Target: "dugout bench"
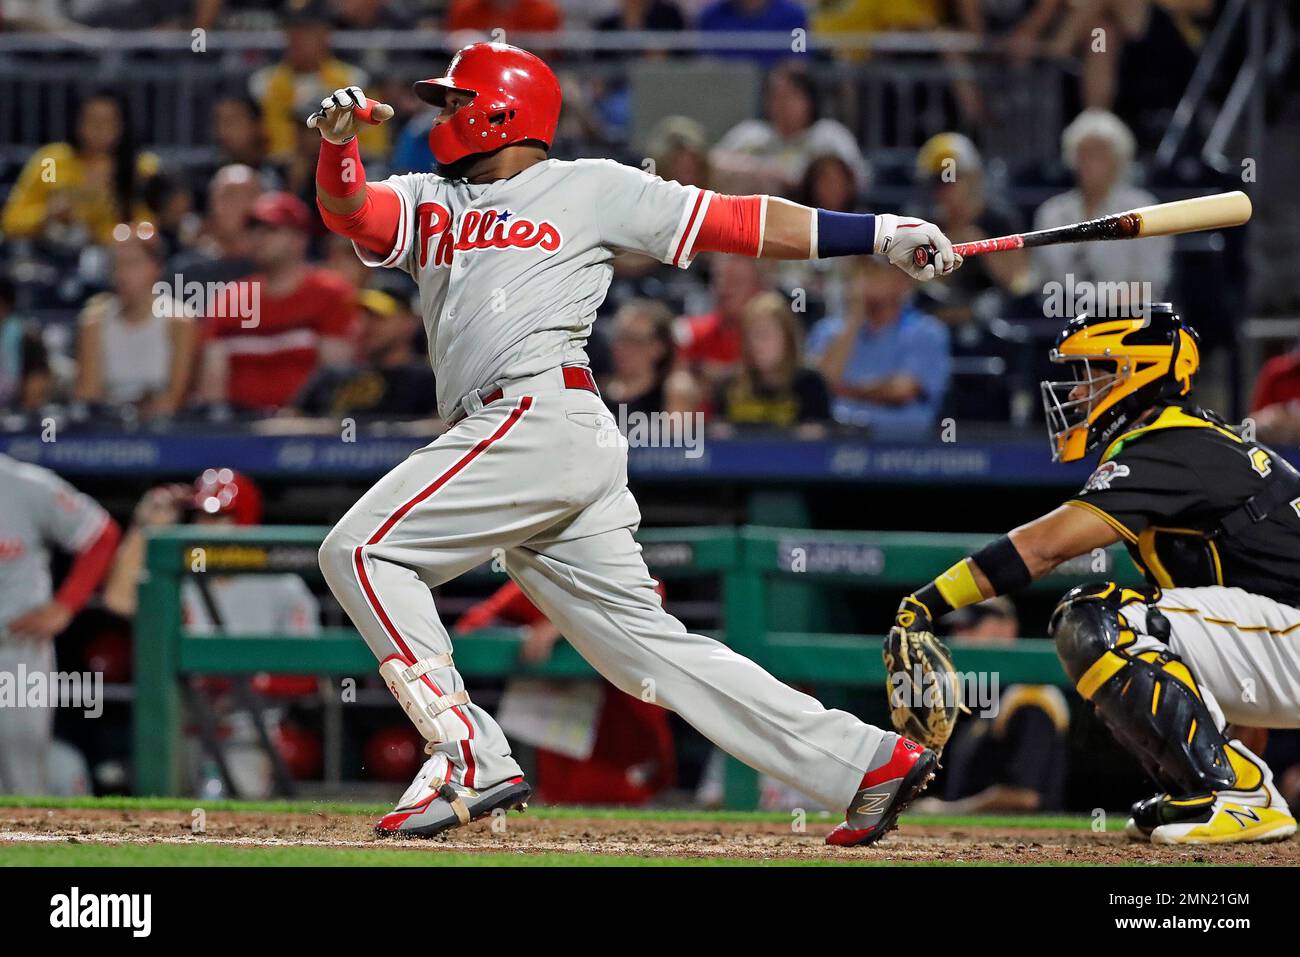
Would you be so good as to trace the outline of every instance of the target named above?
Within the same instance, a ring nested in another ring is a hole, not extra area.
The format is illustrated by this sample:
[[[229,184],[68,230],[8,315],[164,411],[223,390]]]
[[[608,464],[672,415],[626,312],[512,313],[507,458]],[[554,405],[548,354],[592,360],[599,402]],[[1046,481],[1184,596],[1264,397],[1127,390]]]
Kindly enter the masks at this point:
[[[819,631],[812,602],[795,600],[791,590],[836,587],[906,589],[928,579],[991,540],[987,535],[892,532],[840,532],[746,526],[646,529],[637,534],[652,574],[665,580],[714,576],[720,579],[722,631],[712,633],[786,682],[841,687],[884,687],[886,677],[880,653],[880,637]],[[371,651],[352,628],[327,628],[311,638],[275,634],[190,636],[183,631],[180,586],[186,576],[294,572],[318,579],[316,552],[328,529],[309,525],[217,529],[190,525],[151,531],[135,632],[134,760],[136,793],[144,795],[178,794],[181,787],[181,750],[185,683],[191,674],[246,676],[258,672],[333,675],[371,674],[377,666]],[[577,679],[595,673],[568,643],[558,644],[550,660],[535,667],[518,661],[519,633],[510,629],[488,629],[455,639],[456,666],[467,679],[523,676]],[[959,671],[996,673],[1003,685],[1020,682],[1068,685],[1050,642],[1032,642],[1007,649],[952,644]],[[1141,576],[1119,546],[1068,563],[1030,587],[1061,592],[1082,581],[1110,579],[1138,585]],[[728,760],[724,801],[729,808],[754,808],[758,802],[758,775],[735,760]],[[506,577],[489,563],[469,574],[499,583]]]

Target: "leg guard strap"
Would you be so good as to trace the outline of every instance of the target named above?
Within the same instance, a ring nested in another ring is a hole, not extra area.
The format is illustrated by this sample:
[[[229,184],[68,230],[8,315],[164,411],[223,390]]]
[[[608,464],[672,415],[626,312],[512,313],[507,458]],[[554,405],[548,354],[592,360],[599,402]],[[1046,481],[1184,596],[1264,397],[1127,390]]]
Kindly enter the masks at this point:
[[[428,743],[435,745],[467,739],[472,735],[467,721],[457,709],[469,703],[469,695],[463,690],[444,695],[439,687],[428,677],[429,672],[451,666],[451,656],[443,655],[412,661],[394,655],[380,663],[379,671],[391,692]]]
[[[1054,612],[1049,628],[1064,666],[1082,697],[1089,700],[1115,736],[1161,784],[1178,794],[1197,794],[1215,790],[1254,790],[1263,781],[1258,766],[1231,746],[1216,724],[1187,665],[1154,638],[1166,627],[1155,608],[1149,609],[1146,634],[1138,635],[1119,610],[1148,600],[1143,594],[1109,584],[1081,586],[1068,593]]]

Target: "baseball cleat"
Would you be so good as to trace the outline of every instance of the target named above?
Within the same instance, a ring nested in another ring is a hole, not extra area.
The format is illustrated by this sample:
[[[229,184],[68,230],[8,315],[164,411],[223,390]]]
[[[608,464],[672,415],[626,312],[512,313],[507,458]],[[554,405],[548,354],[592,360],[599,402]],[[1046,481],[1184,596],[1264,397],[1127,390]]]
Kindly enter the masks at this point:
[[[1160,793],[1134,803],[1131,808],[1130,815],[1126,823],[1125,832],[1130,839],[1138,841],[1148,841],[1153,830],[1162,823],[1160,814],[1162,801],[1168,801],[1169,795]]]
[[[1159,809],[1159,816],[1163,821],[1176,814],[1180,820],[1158,824],[1149,832],[1152,843],[1166,845],[1188,844],[1193,845],[1276,841],[1288,838],[1296,832],[1296,821],[1284,803],[1279,806],[1262,806],[1248,802],[1258,799],[1259,792],[1230,792],[1226,791],[1185,799],[1164,798]]]
[[[449,764],[445,756],[439,753],[429,759],[393,811],[384,816],[374,829],[378,837],[431,837],[489,815],[500,809],[525,810],[532,790],[520,775],[481,790],[474,789],[448,781]]]
[[[846,814],[846,821],[837,825],[826,837],[826,844],[838,846],[863,846],[873,844],[894,827],[900,814],[927,786],[938,768],[938,756],[932,751],[910,740],[900,737],[888,762],[866,773]]]

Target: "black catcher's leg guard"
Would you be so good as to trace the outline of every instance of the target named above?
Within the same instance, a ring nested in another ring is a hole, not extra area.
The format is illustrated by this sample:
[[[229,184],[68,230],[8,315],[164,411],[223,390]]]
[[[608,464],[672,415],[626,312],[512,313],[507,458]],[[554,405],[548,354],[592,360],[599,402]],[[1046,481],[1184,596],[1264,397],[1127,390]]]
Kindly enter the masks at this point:
[[[1139,758],[1145,769],[1172,795],[1195,795],[1220,790],[1254,790],[1262,785],[1262,773],[1255,763],[1233,749],[1216,724],[1187,665],[1165,646],[1170,624],[1155,607],[1152,596],[1112,583],[1078,586],[1065,595],[1053,613],[1049,627],[1062,664],[1082,697],[1089,700],[1118,741]],[[1135,601],[1147,605],[1146,628],[1140,633],[1129,627],[1118,611]]]

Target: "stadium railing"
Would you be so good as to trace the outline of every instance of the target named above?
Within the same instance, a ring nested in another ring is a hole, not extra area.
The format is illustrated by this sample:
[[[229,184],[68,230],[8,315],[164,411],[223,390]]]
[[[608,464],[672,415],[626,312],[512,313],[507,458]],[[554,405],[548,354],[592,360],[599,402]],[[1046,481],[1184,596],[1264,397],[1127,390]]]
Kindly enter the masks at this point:
[[[642,530],[638,535],[651,571],[660,578],[721,577],[721,631],[713,634],[787,682],[854,688],[884,687],[886,678],[880,656],[880,637],[771,629],[778,582],[798,582],[819,590],[834,587],[902,589],[923,581],[988,541],[990,536],[893,532],[836,532],[747,526]],[[317,549],[328,529],[308,526],[223,529],[183,526],[150,532],[135,638],[134,761],[137,794],[172,794],[180,792],[185,683],[191,675],[273,673],[345,675],[371,674],[375,657],[351,628],[331,628],[310,639],[285,635],[188,635],[182,625],[181,584],[188,577],[202,575],[286,573],[315,574]],[[594,677],[594,673],[570,645],[561,644],[543,665],[525,665],[518,660],[519,633],[501,628],[455,638],[456,665],[468,679],[526,676],[564,678]],[[1050,642],[1023,642],[1005,649],[953,643],[959,670],[995,676],[1000,685],[1024,682],[1066,684]],[[1082,581],[1108,579],[1137,584],[1138,572],[1121,549],[1102,550],[1060,567],[1032,587],[1061,591]],[[753,771],[729,759],[725,780],[725,803],[732,808],[756,807],[759,780]],[[503,577],[500,567],[476,572]]]
[[[976,38],[958,32],[817,33],[793,39],[789,33],[726,33],[570,30],[540,34],[511,34],[509,41],[544,52],[560,70],[579,79],[622,79],[643,60],[634,55],[642,51],[665,51],[704,57],[716,50],[809,54],[809,68],[827,92],[825,114],[841,120],[858,134],[861,147],[874,159],[907,159],[924,138],[944,127],[944,108],[957,75],[997,92],[998,123],[987,135],[1012,145],[1017,162],[1031,163],[1056,158],[1063,106],[1060,79],[1070,64],[1043,58],[1018,68],[1020,79],[1010,87],[1005,81],[1007,65]],[[108,84],[125,92],[134,120],[145,125],[139,141],[168,162],[183,165],[206,161],[211,151],[210,107],[220,95],[243,91],[256,69],[276,62],[285,44],[283,31],[210,31],[200,40],[188,31],[86,31],[69,34],[0,33],[0,163],[21,164],[37,146],[70,136],[77,97]],[[415,31],[337,31],[333,36],[333,54],[364,69],[374,79],[425,75],[450,57],[449,37],[441,32]],[[958,67],[949,58],[957,53],[969,59]]]

